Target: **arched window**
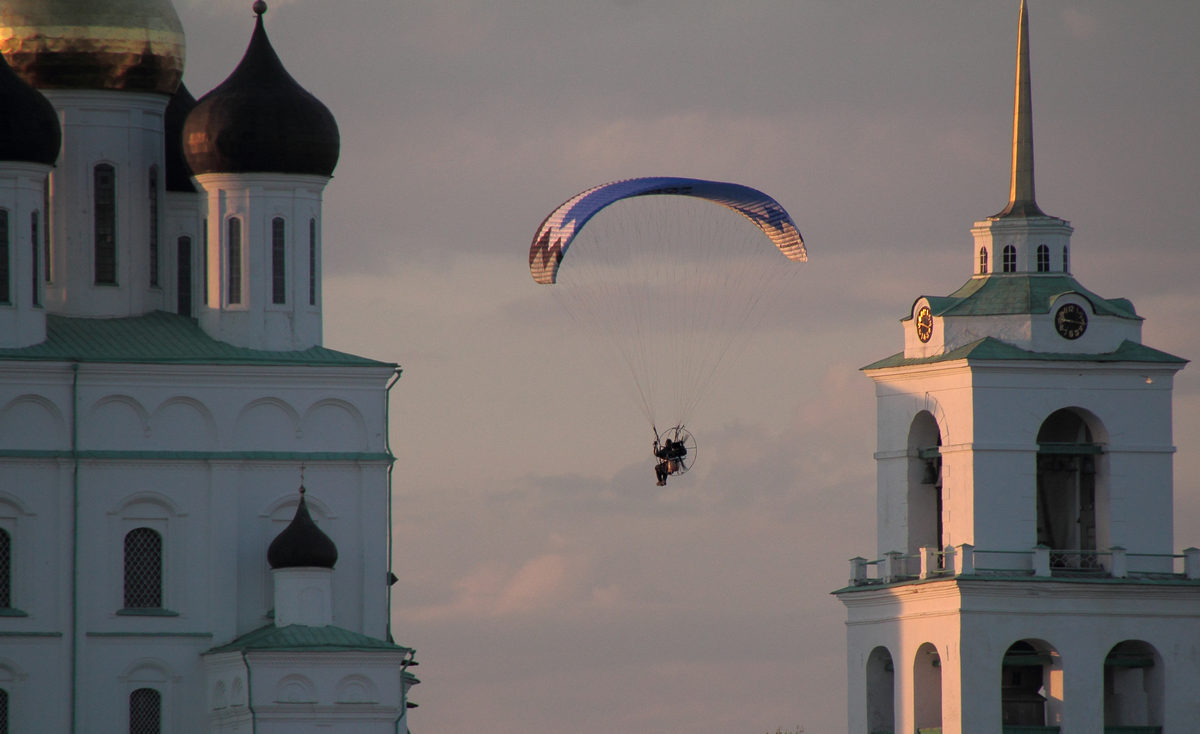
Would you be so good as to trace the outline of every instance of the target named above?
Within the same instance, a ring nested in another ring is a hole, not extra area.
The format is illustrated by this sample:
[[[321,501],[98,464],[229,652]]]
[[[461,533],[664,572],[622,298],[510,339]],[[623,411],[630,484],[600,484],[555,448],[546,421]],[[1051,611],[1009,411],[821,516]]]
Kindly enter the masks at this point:
[[[176,255],[177,273],[176,285],[177,291],[177,313],[188,317],[192,316],[192,256],[191,237],[182,234],[177,241],[177,251]]]
[[[1036,255],[1037,259],[1037,272],[1049,272],[1050,268],[1050,256],[1048,246],[1042,244],[1037,247]]]
[[[1064,246],[1062,252],[1062,269],[1064,273],[1069,273],[1069,248],[1066,246]]]
[[[1104,664],[1104,719],[1105,731],[1163,731],[1165,674],[1160,656],[1152,645],[1140,640],[1126,640],[1113,647],[1106,657]]]
[[[11,535],[5,530],[0,528],[0,609],[11,608],[12,604],[11,594],[12,562]]]
[[[893,661],[889,651],[884,647],[877,647],[869,654],[866,666],[867,718],[867,732],[890,732],[895,730],[894,699],[895,686]]]
[[[131,692],[129,699],[129,734],[161,734],[162,707],[161,692],[151,688],[139,688]]]
[[[94,283],[99,284],[117,284],[116,263],[116,203],[115,168],[109,164],[99,164],[94,167],[93,185],[94,233]]]
[[[1067,408],[1055,411],[1044,420],[1037,434],[1036,497],[1037,542],[1051,549],[1051,566],[1057,571],[1069,572],[1073,570],[1085,572],[1102,570],[1102,559],[1094,551],[1099,547],[1108,547],[1102,542],[1107,536],[1107,528],[1097,522],[1107,516],[1107,510],[1097,511],[1097,504],[1104,505],[1103,480],[1104,459],[1102,438],[1094,434],[1086,416],[1077,409]]]
[[[52,220],[51,213],[50,178],[48,175],[44,182],[43,191],[43,207],[45,214],[45,224],[42,235],[43,239],[44,260],[44,276],[47,283],[52,282],[51,248],[50,225]]]
[[[159,219],[158,212],[159,206],[158,169],[157,165],[151,165],[148,175],[149,217],[148,223],[149,233],[149,253],[150,287],[159,287]]]
[[[283,218],[275,217],[272,221],[272,247],[271,252],[272,274],[272,304],[286,304],[286,259],[285,236],[285,222]]]
[[[988,274],[988,252],[985,247],[981,247],[979,251],[979,274]]]
[[[32,291],[31,302],[33,306],[40,306],[40,285],[39,260],[40,242],[39,231],[40,217],[39,212],[33,211],[30,218],[31,250],[32,254],[30,275],[32,284]]]
[[[9,734],[9,696],[6,690],[0,688],[0,734]]]
[[[161,535],[151,528],[142,527],[131,530],[124,538],[124,607],[128,609],[162,608],[163,543]]]
[[[202,241],[201,245],[202,249],[201,257],[202,267],[202,301],[204,305],[208,305],[209,301],[208,296],[209,282],[208,255],[209,251],[208,232],[208,221],[207,218],[202,221]]]
[[[1016,272],[1016,248],[1012,245],[1006,245],[1003,250],[1003,255],[1002,268],[1003,272]]]
[[[316,222],[315,218],[311,218],[309,224],[308,260],[309,268],[308,291],[309,305],[316,305],[316,293],[317,287],[316,267],[317,261]]]
[[[942,687],[940,657],[936,647],[931,643],[926,642],[919,647],[913,661],[913,717],[918,731],[931,730],[939,730],[942,726]]]
[[[242,299],[242,258],[241,235],[241,221],[236,218],[229,218],[227,225],[228,230],[227,253],[228,266],[227,270],[228,278],[227,287],[228,293],[227,300],[229,304],[240,304]]]
[[[10,255],[10,245],[8,211],[0,208],[0,303],[11,303]]]

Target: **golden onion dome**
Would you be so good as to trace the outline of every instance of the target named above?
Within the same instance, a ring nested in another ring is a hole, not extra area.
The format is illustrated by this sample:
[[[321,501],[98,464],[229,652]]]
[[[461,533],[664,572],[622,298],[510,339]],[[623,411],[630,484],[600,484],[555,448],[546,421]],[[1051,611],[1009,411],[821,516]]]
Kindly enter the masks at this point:
[[[182,24],[170,0],[5,0],[0,6],[0,49],[11,67],[30,84],[39,88],[120,90],[172,94],[182,78],[185,45]]]

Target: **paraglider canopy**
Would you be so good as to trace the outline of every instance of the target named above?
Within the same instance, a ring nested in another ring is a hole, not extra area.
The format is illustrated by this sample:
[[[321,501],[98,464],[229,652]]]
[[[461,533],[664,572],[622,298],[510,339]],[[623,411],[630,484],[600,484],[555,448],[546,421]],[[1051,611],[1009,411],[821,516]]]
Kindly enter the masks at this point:
[[[720,204],[740,214],[753,223],[792,261],[807,261],[807,256],[802,237],[788,213],[777,201],[758,190],[739,184],[678,177],[649,177],[631,179],[608,183],[585,190],[560,205],[544,220],[534,237],[529,254],[530,269],[534,280],[543,284],[555,284],[559,264],[578,233],[589,220],[604,208],[621,200],[639,196],[660,195],[690,196]]]

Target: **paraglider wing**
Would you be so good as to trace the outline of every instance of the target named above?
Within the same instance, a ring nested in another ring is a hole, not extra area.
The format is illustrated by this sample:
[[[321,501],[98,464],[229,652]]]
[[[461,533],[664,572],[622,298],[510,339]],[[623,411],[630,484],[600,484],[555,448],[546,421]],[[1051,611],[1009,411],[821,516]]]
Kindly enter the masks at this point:
[[[677,177],[650,177],[613,182],[590,188],[569,199],[553,211],[540,225],[531,245],[529,259],[531,274],[538,283],[555,284],[559,265],[575,237],[585,224],[602,209],[622,199],[652,195],[675,195],[701,198],[724,206],[738,213],[753,223],[792,261],[806,261],[807,257],[802,238],[791,217],[777,201],[758,190],[738,184]]]

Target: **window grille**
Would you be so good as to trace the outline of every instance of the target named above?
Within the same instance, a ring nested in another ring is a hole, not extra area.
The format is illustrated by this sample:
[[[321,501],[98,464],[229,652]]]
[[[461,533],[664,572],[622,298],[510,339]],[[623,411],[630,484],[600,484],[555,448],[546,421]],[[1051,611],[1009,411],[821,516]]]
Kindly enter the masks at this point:
[[[191,238],[186,235],[181,235],[177,241],[177,313],[188,317],[192,316],[192,271]]]
[[[148,180],[149,210],[149,253],[150,287],[159,287],[159,242],[158,211],[159,207],[158,184],[158,169],[156,165],[152,165],[149,170]]]
[[[130,695],[129,702],[129,734],[161,734],[161,695],[158,690],[147,688],[135,689]]]
[[[1050,268],[1050,258],[1048,245],[1038,245],[1037,252],[1037,272],[1049,272]]]
[[[1016,251],[1015,247],[1011,245],[1006,245],[1003,250],[1003,262],[1002,264],[1003,272],[1016,272]]]
[[[979,253],[979,274],[988,274],[988,252],[986,248],[980,248]]]
[[[9,264],[10,259],[9,244],[8,211],[0,208],[0,303],[9,303],[11,295]]]
[[[9,728],[8,724],[9,720],[9,701],[8,703],[9,696],[6,690],[0,688],[0,734],[9,734]]]
[[[32,261],[31,275],[32,283],[32,306],[40,306],[40,293],[39,252],[40,248],[39,233],[40,216],[38,212],[34,210],[31,214],[30,226],[31,224],[31,239]]]
[[[162,607],[162,538],[155,530],[143,527],[132,530],[125,536],[124,575],[124,606],[128,609]]]
[[[1068,247],[1064,246],[1062,252],[1062,269],[1064,273],[1069,273],[1069,251]]]
[[[309,299],[309,305],[316,305],[316,221],[313,217],[309,223],[309,251],[308,255],[309,267],[308,295]]]
[[[94,199],[94,281],[98,284],[116,284],[116,213],[115,168],[109,164],[100,164],[94,167],[93,193]]]
[[[0,529],[0,608],[11,608],[11,574],[12,568],[11,537],[6,530]]]
[[[277,217],[272,220],[272,304],[286,304],[286,261],[285,238],[285,223],[284,219]]]
[[[242,276],[241,249],[241,223],[239,219],[231,218],[228,222],[228,271],[228,304],[241,304]]]

